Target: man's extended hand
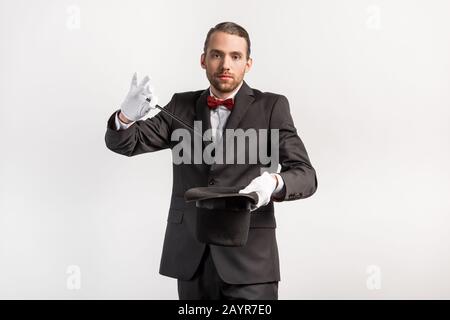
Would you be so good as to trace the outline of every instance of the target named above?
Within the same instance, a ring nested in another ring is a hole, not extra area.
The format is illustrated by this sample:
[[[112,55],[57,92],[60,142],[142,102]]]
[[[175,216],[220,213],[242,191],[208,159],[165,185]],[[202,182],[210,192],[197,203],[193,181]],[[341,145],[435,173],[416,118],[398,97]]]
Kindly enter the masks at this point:
[[[131,83],[129,91],[126,97],[121,106],[121,112],[126,119],[130,121],[136,121],[143,117],[152,109],[154,109],[157,102],[157,96],[153,92],[153,90],[149,84],[149,77],[145,76],[138,86],[137,81],[137,75],[138,74],[134,73]],[[150,103],[146,101],[148,97],[151,101]]]
[[[269,174],[268,172],[264,172],[262,175],[252,180],[248,186],[238,192],[241,193],[247,193],[256,192],[258,196],[258,202],[252,210],[254,210],[269,203],[273,192],[275,191],[278,182],[277,178],[273,175]]]

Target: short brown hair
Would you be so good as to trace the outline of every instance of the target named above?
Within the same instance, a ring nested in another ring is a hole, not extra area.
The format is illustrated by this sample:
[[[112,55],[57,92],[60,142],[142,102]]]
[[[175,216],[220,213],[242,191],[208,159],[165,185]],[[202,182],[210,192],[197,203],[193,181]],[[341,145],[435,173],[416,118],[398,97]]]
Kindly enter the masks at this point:
[[[250,40],[249,35],[245,29],[239,25],[233,22],[223,22],[218,24],[214,27],[210,29],[206,37],[206,39],[204,43],[204,54],[206,54],[209,41],[211,35],[215,32],[219,31],[234,35],[236,35],[245,39],[247,43],[247,60],[249,59],[251,50],[250,49],[251,45],[250,44]]]

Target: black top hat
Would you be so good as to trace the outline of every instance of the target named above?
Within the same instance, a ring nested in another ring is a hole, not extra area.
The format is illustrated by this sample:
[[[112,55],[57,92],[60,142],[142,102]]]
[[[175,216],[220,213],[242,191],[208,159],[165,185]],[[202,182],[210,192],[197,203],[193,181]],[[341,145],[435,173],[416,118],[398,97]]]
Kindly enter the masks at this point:
[[[247,241],[250,224],[250,213],[252,206],[256,205],[258,201],[258,195],[254,192],[246,194],[241,194],[237,192],[244,187],[197,187],[189,189],[185,193],[185,199],[187,202],[196,201],[197,221],[196,235],[198,240],[204,243],[225,246],[243,246]]]

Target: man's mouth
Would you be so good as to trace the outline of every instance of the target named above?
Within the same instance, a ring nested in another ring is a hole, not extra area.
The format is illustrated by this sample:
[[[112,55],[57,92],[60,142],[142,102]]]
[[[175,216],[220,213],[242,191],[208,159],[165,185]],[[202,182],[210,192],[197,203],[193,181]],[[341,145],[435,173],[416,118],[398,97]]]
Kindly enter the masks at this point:
[[[228,75],[222,75],[224,74],[217,76],[221,79],[232,79],[232,76]]]

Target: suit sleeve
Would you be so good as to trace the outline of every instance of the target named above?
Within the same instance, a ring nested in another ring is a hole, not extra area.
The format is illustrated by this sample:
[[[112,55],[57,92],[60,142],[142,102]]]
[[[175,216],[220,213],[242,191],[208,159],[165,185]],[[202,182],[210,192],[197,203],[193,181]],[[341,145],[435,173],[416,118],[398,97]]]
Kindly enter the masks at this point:
[[[279,201],[293,200],[306,198],[314,194],[318,186],[316,174],[315,170],[312,166],[304,145],[297,133],[290,111],[288,99],[281,94],[276,101],[273,108],[270,123],[271,129],[279,129],[279,161],[281,168],[280,175],[284,182],[284,192],[277,196],[274,200]]]
[[[105,136],[105,142],[108,149],[119,154],[124,155],[129,157],[148,152],[152,152],[170,148],[170,141],[172,130],[172,119],[164,113],[160,112],[153,117],[143,120],[139,120],[135,122],[129,127],[123,130],[116,130],[115,118],[119,110],[117,110],[109,119],[107,123],[107,128]],[[174,94],[170,102],[164,108],[173,113],[176,103],[176,94]]]

